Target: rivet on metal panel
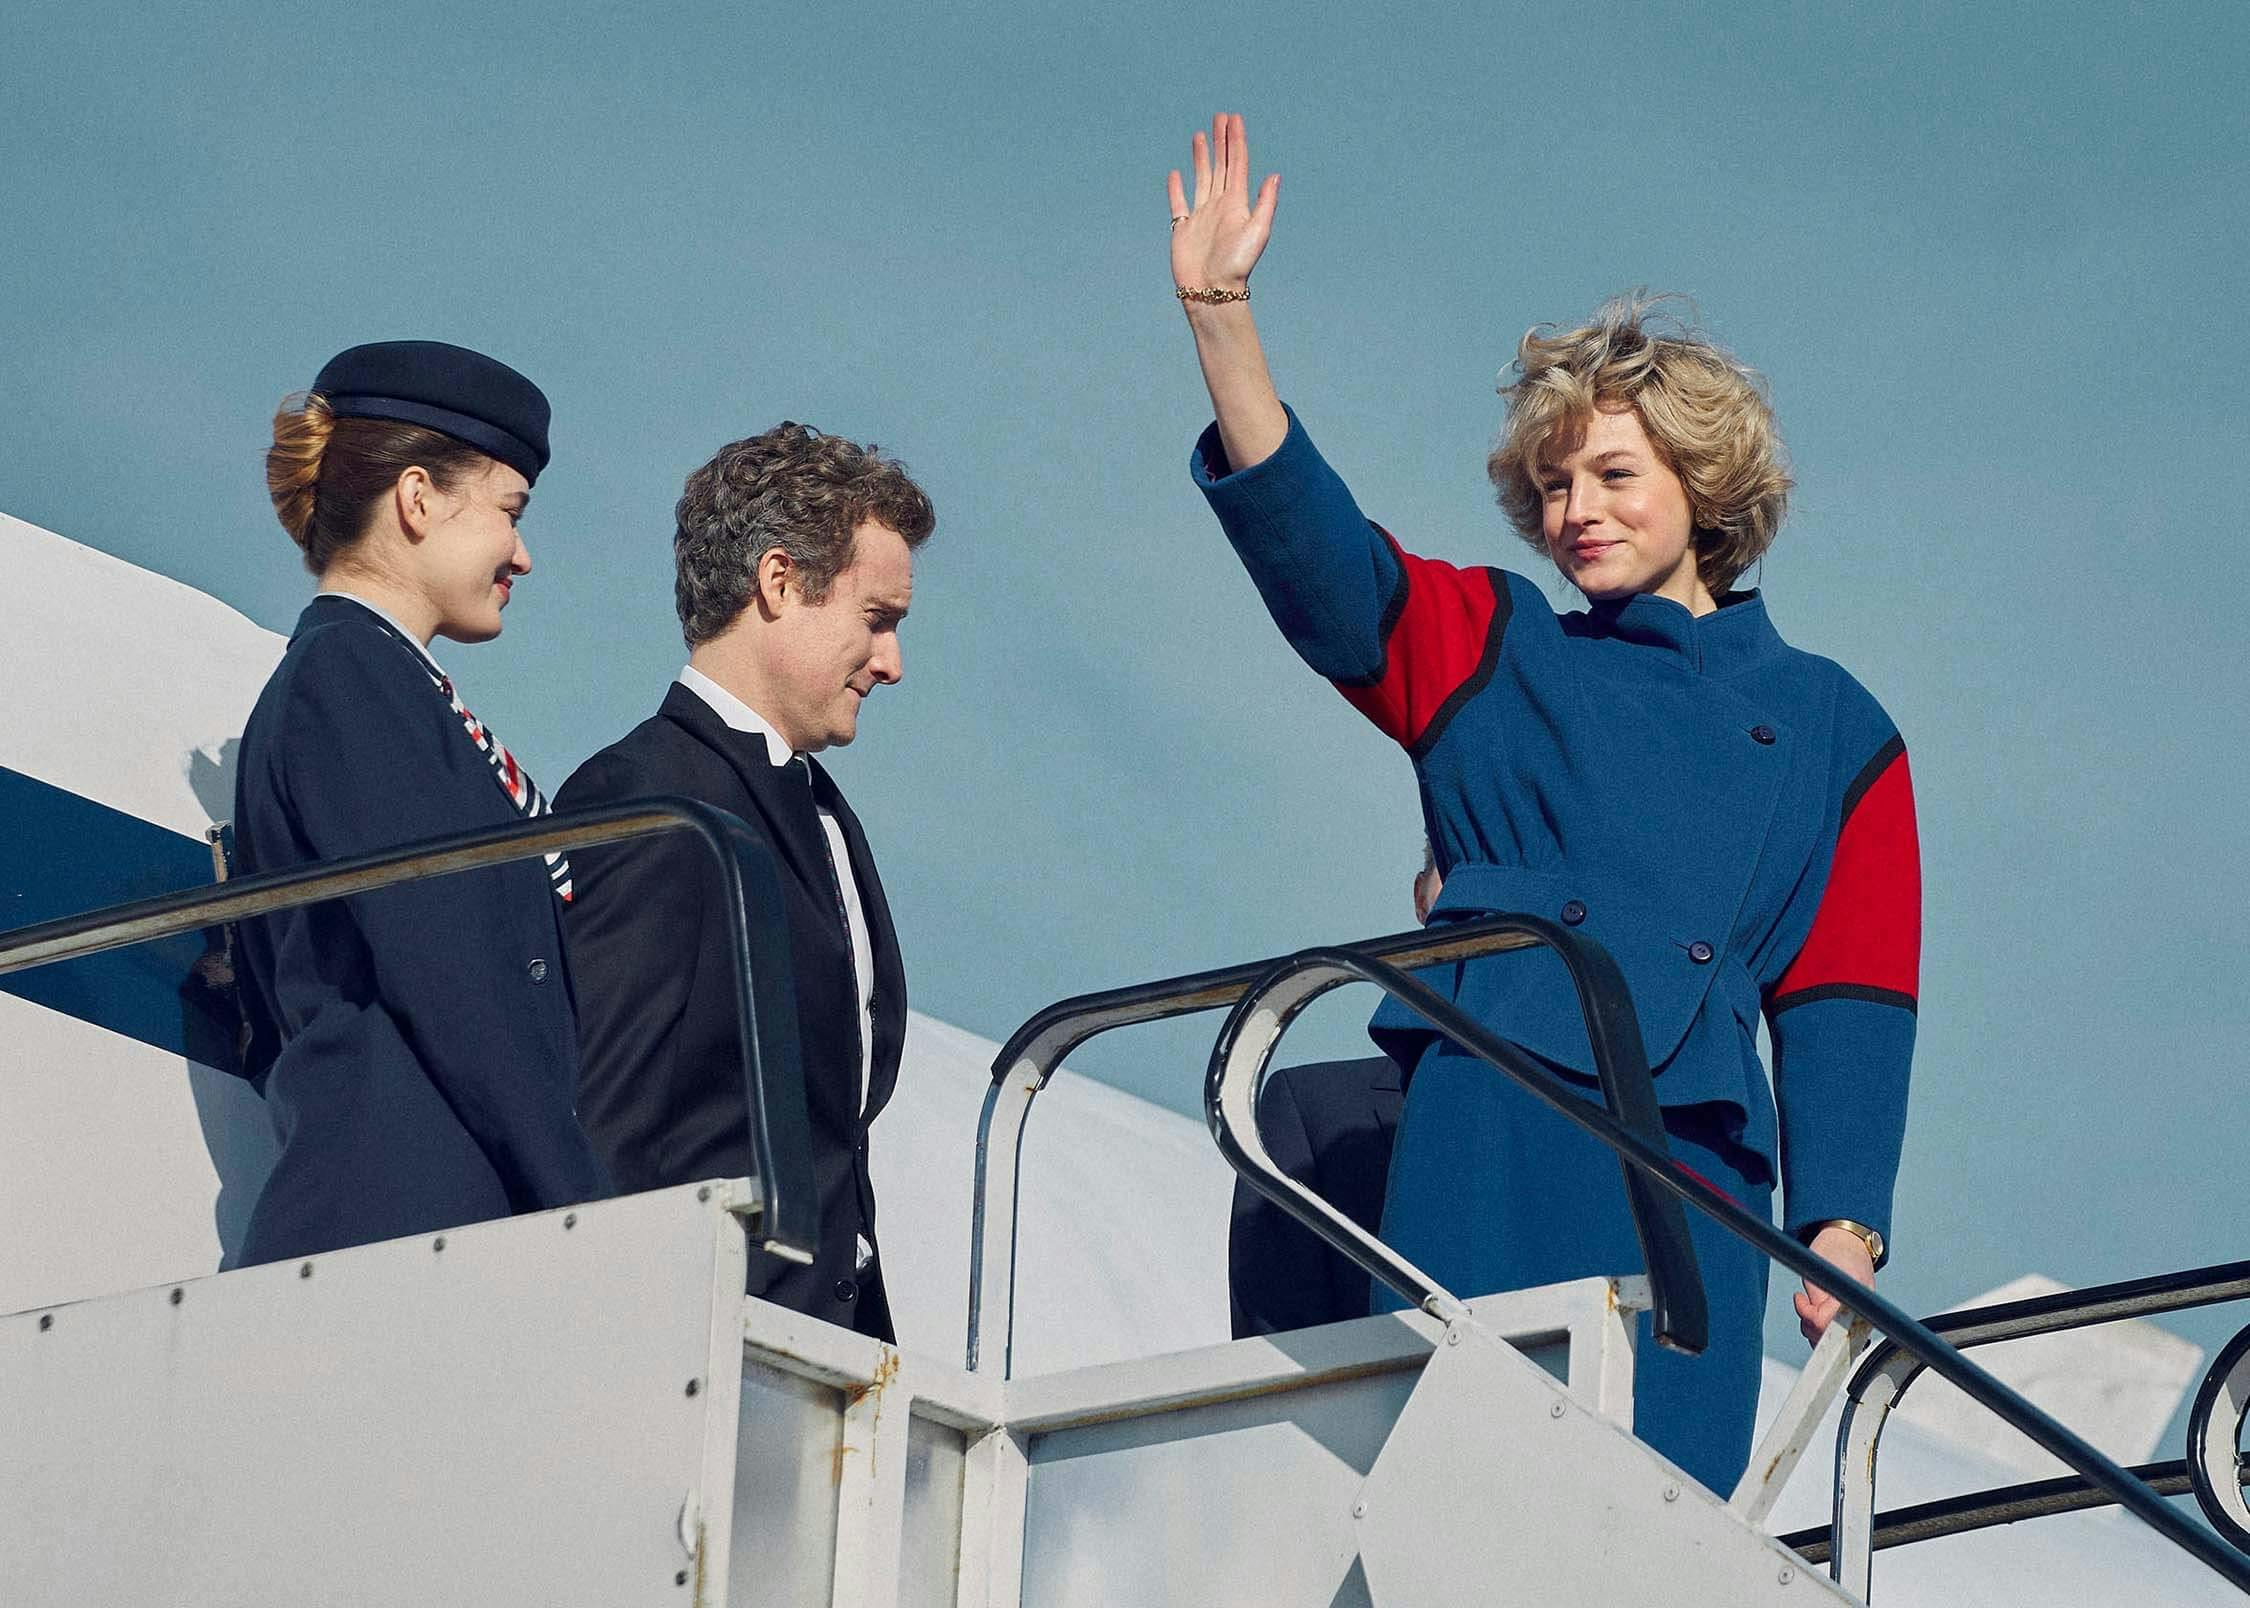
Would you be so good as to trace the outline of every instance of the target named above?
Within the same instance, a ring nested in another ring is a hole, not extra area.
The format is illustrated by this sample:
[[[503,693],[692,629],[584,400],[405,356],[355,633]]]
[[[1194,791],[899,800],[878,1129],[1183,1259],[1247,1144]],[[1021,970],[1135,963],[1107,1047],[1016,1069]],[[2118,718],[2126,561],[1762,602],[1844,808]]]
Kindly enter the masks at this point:
[[[566,1231],[574,1228],[578,1219],[576,1212],[566,1213],[561,1224]]]
[[[686,1382],[685,1393],[688,1397],[695,1397],[700,1393],[701,1383],[698,1378],[691,1378]]]
[[[41,1315],[38,1325],[39,1331],[44,1332],[51,1330],[55,1319],[51,1313]]]
[[[446,1248],[447,1242],[445,1236],[441,1235],[435,1237],[432,1244],[433,1253],[442,1253]]]
[[[170,1292],[169,1297],[170,1304],[177,1306],[183,1303],[184,1297],[184,1289],[175,1286]]]
[[[1795,1577],[1795,1571],[1793,1567],[1785,1564],[1779,1570],[1777,1576],[1778,1583],[1785,1586],[1791,1583]]]
[[[1557,1400],[1551,1405],[1550,1412],[1551,1417],[1559,1419],[1565,1415],[1566,1405],[1563,1401]]]
[[[1354,1502],[1352,1509],[1353,1518],[1364,1518],[1368,1510],[1368,1503],[1362,1499]]]
[[[308,1261],[300,1265],[299,1274],[300,1279],[309,1279],[313,1273],[313,1263]]]
[[[1662,1489],[1662,1498],[1666,1503],[1676,1502],[1680,1495],[1680,1487],[1675,1483],[1667,1483]]]

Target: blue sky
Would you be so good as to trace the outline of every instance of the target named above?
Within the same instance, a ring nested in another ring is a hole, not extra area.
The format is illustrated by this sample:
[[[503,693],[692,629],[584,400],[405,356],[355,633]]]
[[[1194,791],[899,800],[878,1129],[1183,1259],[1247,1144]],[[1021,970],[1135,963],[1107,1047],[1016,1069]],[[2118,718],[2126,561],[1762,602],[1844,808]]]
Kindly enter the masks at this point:
[[[879,694],[836,768],[878,845],[920,1009],[996,1037],[1055,996],[1404,925],[1420,835],[1406,762],[1287,654],[1184,475],[1205,407],[1166,275],[1162,176],[1213,109],[1243,110],[1259,163],[1286,173],[1277,237],[1255,284],[1280,383],[1373,514],[1424,552],[1537,569],[1495,512],[1480,466],[1499,418],[1492,387],[1521,330],[1637,284],[1690,292],[1711,328],[1769,375],[1801,489],[1762,581],[1783,633],[1850,666],[1891,709],[1914,752],[1930,890],[1922,1045],[1889,1290],[1928,1309],[2034,1267],[2080,1283],[2243,1255],[2237,1201],[2250,1001],[2242,581],[2249,440],[2248,11],[2239,4],[1662,8],[1257,6],[1213,8],[261,7],[219,1],[190,9],[17,3],[0,54],[0,508],[189,582],[284,630],[310,587],[264,501],[258,462],[272,405],[343,344],[412,335],[462,341],[521,366],[555,401],[555,455],[526,528],[537,561],[498,644],[447,656],[473,702],[548,785],[652,709],[682,656],[669,598],[669,510],[685,474],[722,442],[790,417],[896,449],[934,494],[941,525],[920,566],[903,686]],[[1087,1068],[1189,1110],[1210,1035],[1183,1028],[1089,1050]],[[1367,1002],[1348,997],[1307,1027],[1302,1053],[1352,1051]],[[2233,1326],[2215,1316],[2179,1325],[2209,1345]]]

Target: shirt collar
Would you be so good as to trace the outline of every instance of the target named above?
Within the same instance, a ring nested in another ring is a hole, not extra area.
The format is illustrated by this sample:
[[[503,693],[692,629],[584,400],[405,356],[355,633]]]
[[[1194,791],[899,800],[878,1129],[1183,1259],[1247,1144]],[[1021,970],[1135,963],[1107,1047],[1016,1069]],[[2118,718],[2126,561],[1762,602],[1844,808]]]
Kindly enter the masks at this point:
[[[769,762],[776,768],[783,767],[797,757],[771,724],[745,703],[709,676],[690,665],[683,667],[676,679],[678,683],[701,698],[732,730],[759,734],[764,739]]]
[[[1759,590],[1727,593],[1717,610],[1698,618],[1679,602],[1650,593],[1597,601],[1583,614],[1591,635],[1607,636],[1660,650],[1679,659],[1685,667],[1706,675],[1727,675],[1746,669],[1785,645],[1770,621]]]
[[[351,592],[335,588],[324,588],[315,595],[346,599],[366,609],[387,623],[406,641],[416,649],[438,675],[443,677],[445,673],[425,644],[387,611],[369,600]]]

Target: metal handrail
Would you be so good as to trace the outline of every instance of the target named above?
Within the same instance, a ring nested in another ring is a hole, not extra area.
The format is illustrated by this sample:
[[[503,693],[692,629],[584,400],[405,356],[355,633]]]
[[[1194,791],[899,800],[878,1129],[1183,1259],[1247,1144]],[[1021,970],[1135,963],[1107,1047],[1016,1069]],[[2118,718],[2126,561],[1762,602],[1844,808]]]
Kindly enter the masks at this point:
[[[2238,1549],[2250,1551],[2250,1503],[2244,1500],[2240,1442],[2243,1425],[2250,1416],[2250,1328],[2242,1329],[2224,1346],[2214,1360],[2192,1403],[2186,1434],[2188,1455],[2183,1464],[2196,1500],[2213,1527]]]
[[[1271,958],[1068,998],[1045,1007],[1024,1022],[999,1050],[978,1126],[965,1363],[977,1371],[987,1332],[1000,1331],[1002,1375],[1012,1370],[1015,1268],[1022,1133],[1031,1103],[1066,1056],[1096,1036],[1115,1029],[1233,1006],[1277,964]],[[1545,945],[1558,952],[1578,989],[1596,1069],[1609,1108],[1622,1121],[1662,1144],[1661,1115],[1629,997],[1614,962],[1596,943],[1542,918],[1502,914],[1378,937],[1344,946],[1348,951],[1409,968],[1464,962],[1495,953]],[[1685,1352],[1701,1351],[1707,1335],[1707,1307],[1683,1211],[1675,1201],[1627,1170],[1626,1185],[1650,1280],[1652,1328],[1660,1343]]]
[[[2073,1475],[2021,1483],[1939,1499],[1886,1511],[1874,1519],[1870,1550],[1881,1550],[2039,1518],[2115,1506],[2114,1500],[2082,1477]],[[2171,1459],[2129,1466],[2128,1472],[2164,1497],[2193,1494],[2193,1481],[2187,1460]],[[1811,1564],[1833,1560],[1830,1526],[1820,1525],[1774,1537]],[[2237,1458],[2235,1472],[2238,1486],[2250,1486],[2250,1462]]]
[[[1386,1257],[1367,1256],[1352,1225],[1313,1193],[1275,1169],[1245,1166],[1255,1138],[1254,1095],[1280,1037],[1304,1006],[1330,989],[1352,981],[1372,981],[1457,1045],[1491,1064],[1563,1117],[1608,1146],[1642,1175],[1838,1299],[1842,1306],[1888,1336],[1888,1345],[1948,1380],[2231,1584],[2250,1594],[2250,1558],[2171,1507],[2163,1496],[2050,1415],[1975,1364],[1938,1333],[1672,1160],[1664,1150],[1584,1099],[1461,1008],[1395,967],[1360,953],[1334,948],[1308,950],[1280,962],[1236,1003],[1214,1049],[1207,1081],[1206,1109],[1222,1152],[1250,1183],[1368,1272],[1391,1282]]]
[[[1939,1314],[1926,1320],[1928,1328],[1960,1349],[2250,1298],[2250,1261],[2237,1261]],[[1873,1346],[1850,1382],[1838,1431],[1828,1544],[1822,1553],[1834,1578],[1863,1597],[1868,1594],[1872,1551],[1900,1542],[1879,1539],[1880,1524],[1904,1522],[1900,1513],[1875,1517],[1876,1472],[1882,1432],[1889,1416],[1927,1364],[1909,1349],[1889,1339]],[[1950,1515],[1937,1505],[1938,1511],[1916,1514],[1914,1540],[1951,1532],[1941,1528]],[[1964,1515],[1973,1511],[1977,1497],[1998,1501],[2007,1492],[1998,1491],[1962,1497]]]
[[[717,861],[714,894],[729,928],[735,1000],[757,1194],[755,1213],[744,1219],[753,1243],[780,1259],[810,1265],[818,1242],[818,1204],[811,1180],[809,1135],[796,1008],[779,870],[770,845],[736,816],[687,797],[658,796],[437,837],[283,871],[261,873],[0,932],[0,976],[403,883],[540,856],[676,831],[692,832]]]

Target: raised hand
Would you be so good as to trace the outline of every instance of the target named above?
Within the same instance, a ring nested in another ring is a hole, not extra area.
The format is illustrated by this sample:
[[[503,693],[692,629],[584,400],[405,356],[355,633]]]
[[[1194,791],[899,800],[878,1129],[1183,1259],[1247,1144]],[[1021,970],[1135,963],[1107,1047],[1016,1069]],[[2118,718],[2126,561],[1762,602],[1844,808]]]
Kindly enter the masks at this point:
[[[1178,169],[1170,172],[1167,185],[1171,216],[1170,262],[1176,287],[1242,290],[1269,240],[1278,200],[1279,174],[1268,174],[1251,199],[1249,154],[1243,118],[1235,114],[1215,115],[1209,137],[1198,131],[1190,142],[1196,194],[1191,208]]]

